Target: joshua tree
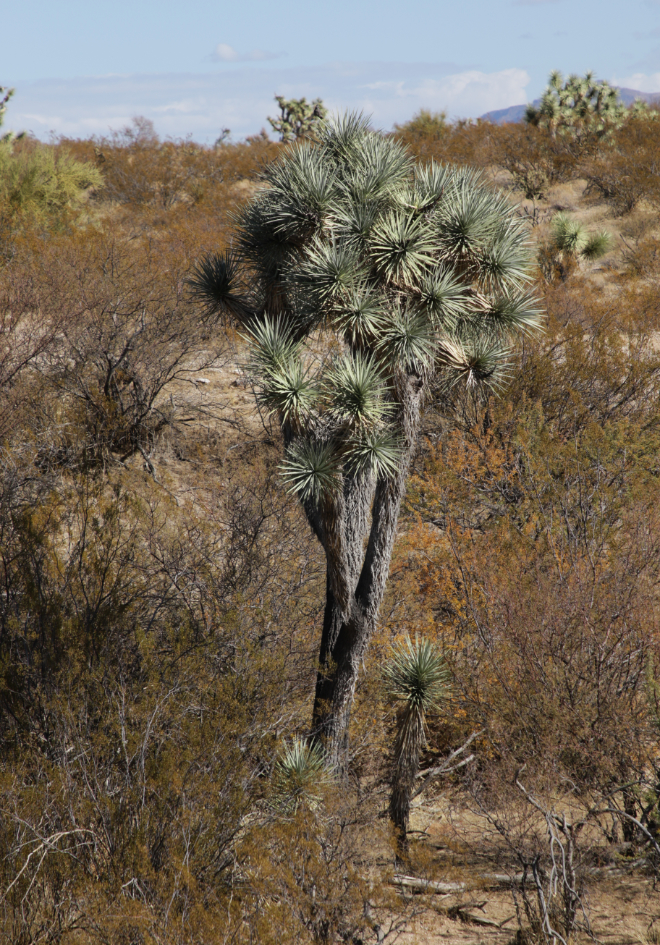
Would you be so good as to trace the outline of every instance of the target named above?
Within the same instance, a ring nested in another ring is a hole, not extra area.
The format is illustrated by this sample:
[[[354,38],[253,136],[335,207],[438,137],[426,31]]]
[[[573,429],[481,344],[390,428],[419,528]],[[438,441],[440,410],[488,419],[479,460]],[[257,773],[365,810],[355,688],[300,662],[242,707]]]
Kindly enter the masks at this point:
[[[275,96],[281,112],[279,119],[267,118],[274,131],[279,133],[282,141],[289,142],[299,138],[305,138],[311,136],[317,124],[325,118],[327,111],[321,99],[316,99],[309,104],[305,98],[288,100],[281,96]]]
[[[548,84],[538,107],[531,104],[527,106],[525,117],[527,123],[548,128],[554,137],[558,132],[575,135],[584,127],[602,136],[612,128],[620,126],[628,114],[628,110],[620,98],[618,90],[606,81],[597,81],[593,72],[588,72],[582,77],[571,74],[565,81],[561,72],[555,70],[550,74]],[[636,101],[632,109],[634,113],[653,115],[644,102]]]
[[[442,655],[430,641],[415,639],[414,643],[409,638],[404,642],[393,647],[391,656],[383,671],[386,690],[391,699],[398,704],[397,727],[393,751],[391,789],[389,813],[397,834],[399,854],[405,854],[407,847],[407,831],[412,793],[418,773],[421,752],[426,744],[426,713],[438,707],[447,694],[449,682],[449,671]]]
[[[359,666],[378,620],[410,464],[417,441],[422,406],[427,396],[463,385],[474,391],[485,385],[495,386],[503,375],[512,338],[539,327],[541,314],[528,285],[533,257],[524,226],[505,197],[491,189],[474,170],[416,165],[402,144],[369,130],[366,119],[351,114],[319,125],[316,141],[293,145],[265,174],[266,185],[238,215],[233,254],[209,255],[199,263],[190,281],[194,294],[206,304],[208,315],[226,313],[242,325],[251,347],[250,365],[259,403],[278,419],[284,442],[283,478],[302,504],[308,521],[325,552],[327,567],[326,598],[312,726],[313,737],[325,739],[332,763],[341,762]]]

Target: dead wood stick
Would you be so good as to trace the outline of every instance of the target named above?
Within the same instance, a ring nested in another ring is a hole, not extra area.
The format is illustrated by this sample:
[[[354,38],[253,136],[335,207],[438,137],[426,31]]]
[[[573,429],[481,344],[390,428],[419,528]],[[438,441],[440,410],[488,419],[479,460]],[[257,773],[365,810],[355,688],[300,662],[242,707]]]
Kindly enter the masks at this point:
[[[402,875],[395,875],[391,881],[395,885],[421,892],[430,892],[448,894],[456,893],[465,891],[466,887],[464,883],[450,883],[426,880],[415,877]]]

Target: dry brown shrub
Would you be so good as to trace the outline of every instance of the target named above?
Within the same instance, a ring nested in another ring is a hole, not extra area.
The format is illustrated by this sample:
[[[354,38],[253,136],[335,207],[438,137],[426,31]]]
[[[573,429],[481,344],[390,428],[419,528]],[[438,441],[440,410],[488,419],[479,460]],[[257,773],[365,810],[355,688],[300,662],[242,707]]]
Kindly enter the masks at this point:
[[[579,176],[576,155],[563,139],[554,138],[548,130],[523,123],[503,125],[493,128],[490,152],[490,158],[493,163],[505,169],[511,174],[515,188],[523,193],[525,198],[532,199],[542,197],[552,185]]]
[[[281,146],[259,136],[239,144],[224,143],[215,147],[205,147],[188,140],[161,140],[147,120],[138,118],[128,127],[107,137],[82,141],[63,138],[58,141],[58,148],[65,148],[84,160],[95,160],[104,177],[105,187],[98,197],[102,202],[115,201],[129,205],[133,208],[148,205],[168,209],[179,202],[197,205],[212,197],[218,185],[257,179],[264,165],[276,156]]]
[[[589,183],[589,190],[608,202],[616,214],[621,215],[629,213],[644,200],[657,207],[660,203],[660,122],[655,118],[641,116],[629,120],[612,132],[604,142],[600,152],[585,164],[585,175]]]
[[[428,113],[421,112],[409,122],[395,127],[394,134],[414,155],[421,162],[428,162],[432,161],[455,164],[467,164],[479,167],[484,167],[491,163],[490,154],[492,136],[497,129],[491,123],[479,120],[460,120],[454,123],[447,123],[443,116],[428,116]]]

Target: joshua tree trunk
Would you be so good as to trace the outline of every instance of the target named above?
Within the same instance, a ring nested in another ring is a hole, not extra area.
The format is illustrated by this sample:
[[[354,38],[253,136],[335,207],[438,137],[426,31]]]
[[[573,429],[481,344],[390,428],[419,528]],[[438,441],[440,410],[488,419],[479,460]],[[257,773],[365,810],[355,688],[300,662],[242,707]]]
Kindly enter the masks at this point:
[[[415,374],[402,377],[399,390],[401,427],[404,437],[402,454],[397,475],[390,478],[380,477],[376,485],[368,478],[347,480],[343,494],[334,504],[333,513],[325,521],[332,521],[332,526],[319,531],[317,521],[312,523],[326,549],[327,567],[326,601],[312,723],[312,738],[324,741],[332,762],[341,769],[345,764],[348,745],[348,724],[360,665],[377,622],[385,590],[401,505],[418,434],[422,389],[422,380]],[[369,539],[365,552],[363,543],[368,530]]]

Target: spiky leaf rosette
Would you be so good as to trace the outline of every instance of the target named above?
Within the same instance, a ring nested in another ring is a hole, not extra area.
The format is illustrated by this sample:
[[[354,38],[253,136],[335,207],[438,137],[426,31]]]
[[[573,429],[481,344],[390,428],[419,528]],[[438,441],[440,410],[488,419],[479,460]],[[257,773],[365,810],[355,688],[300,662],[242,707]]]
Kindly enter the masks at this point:
[[[208,315],[215,315],[225,312],[237,317],[240,321],[249,311],[250,307],[245,295],[245,287],[241,277],[241,263],[235,254],[228,251],[222,254],[212,253],[198,261],[187,281],[193,299],[202,302]]]
[[[321,499],[330,497],[339,486],[341,473],[341,458],[335,442],[331,440],[324,442],[306,438],[294,442],[289,448],[281,468],[282,476],[290,491],[304,502],[320,503]]]
[[[383,674],[386,691],[390,698],[399,704],[400,710],[395,754],[398,767],[406,768],[418,763],[419,752],[425,743],[425,723],[426,713],[437,707],[448,692],[450,673],[442,654],[430,641],[416,637],[413,642],[408,636],[405,641],[393,647],[390,657],[384,667]]]
[[[329,412],[339,425],[352,429],[370,429],[384,425],[392,411],[392,404],[385,400],[387,387],[381,371],[375,359],[359,352],[336,359],[324,376],[327,394]]]
[[[248,363],[248,370],[256,380],[257,402],[264,406],[269,412],[278,414],[282,421],[296,429],[300,429],[313,408],[319,395],[316,380],[305,367],[301,358],[301,343],[293,340],[290,328],[279,319],[265,319],[248,328],[247,337],[251,344],[251,357]]]
[[[578,259],[582,258],[591,261],[601,257],[609,250],[612,244],[612,236],[604,230],[594,233],[589,232],[583,224],[576,220],[572,219],[563,213],[557,213],[551,222],[552,248],[558,255],[569,258]]]
[[[331,781],[331,772],[327,764],[323,749],[317,744],[309,744],[301,738],[294,738],[290,744],[285,744],[274,767],[273,793],[277,806],[292,814],[302,805],[314,810],[321,802],[324,787]]]
[[[383,670],[383,677],[387,693],[391,699],[415,711],[425,713],[437,707],[447,695],[450,679],[450,673],[442,654],[432,642],[416,636],[413,641],[408,635],[405,640],[394,645]]]
[[[346,456],[349,468],[355,473],[368,473],[377,477],[382,476],[387,478],[395,475],[398,470],[402,449],[398,440],[389,430],[369,430],[354,438],[347,441]]]

